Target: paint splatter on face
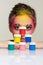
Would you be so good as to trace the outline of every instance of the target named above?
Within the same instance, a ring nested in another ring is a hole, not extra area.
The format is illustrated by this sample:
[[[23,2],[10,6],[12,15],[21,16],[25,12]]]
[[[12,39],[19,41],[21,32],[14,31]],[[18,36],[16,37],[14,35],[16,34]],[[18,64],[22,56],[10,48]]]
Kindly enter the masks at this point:
[[[31,15],[31,13],[27,8],[26,10],[24,8],[16,10],[16,14],[19,15],[24,15],[26,14],[29,15],[27,14]]]

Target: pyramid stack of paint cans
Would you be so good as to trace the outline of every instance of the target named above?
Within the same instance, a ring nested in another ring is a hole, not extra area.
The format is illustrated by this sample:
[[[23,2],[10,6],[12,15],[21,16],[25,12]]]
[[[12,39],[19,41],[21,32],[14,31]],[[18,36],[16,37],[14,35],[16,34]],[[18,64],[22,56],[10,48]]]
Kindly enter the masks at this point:
[[[26,27],[23,27],[23,26],[19,28],[19,34],[14,34],[14,42],[9,42],[8,45],[8,50],[14,50],[15,49],[15,45],[18,44],[19,45],[19,49],[22,50],[26,50],[26,44],[29,50],[35,50],[36,49],[36,45],[35,42],[32,42],[32,35],[30,34],[26,34]],[[24,42],[21,42],[21,36],[24,35],[25,41],[26,42],[22,41]]]

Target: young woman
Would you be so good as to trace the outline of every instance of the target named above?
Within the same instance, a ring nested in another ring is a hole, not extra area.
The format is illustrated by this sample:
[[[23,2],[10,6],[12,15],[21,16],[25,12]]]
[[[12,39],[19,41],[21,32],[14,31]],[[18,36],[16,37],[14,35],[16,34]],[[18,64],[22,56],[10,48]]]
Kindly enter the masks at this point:
[[[12,9],[12,10],[9,15],[9,29],[13,36],[15,35],[13,34],[19,34],[19,27],[21,26],[25,26],[26,28],[26,34],[31,34],[32,36],[32,34],[35,30],[37,21],[36,23],[36,14],[34,9],[28,5],[21,3],[19,3],[15,5]],[[0,45],[0,47],[3,48],[7,48],[8,44],[8,41],[4,41],[2,42],[1,40]],[[42,42],[38,43],[40,42],[36,42],[36,47],[39,48],[43,48],[43,43]],[[21,40],[23,43],[24,39],[24,35],[21,36]],[[10,39],[9,41],[11,41]],[[16,47],[17,47],[17,46],[16,45]]]

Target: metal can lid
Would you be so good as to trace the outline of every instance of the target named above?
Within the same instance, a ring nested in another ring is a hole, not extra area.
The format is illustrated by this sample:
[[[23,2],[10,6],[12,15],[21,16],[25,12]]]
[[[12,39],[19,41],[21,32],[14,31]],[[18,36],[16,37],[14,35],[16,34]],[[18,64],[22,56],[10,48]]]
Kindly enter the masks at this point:
[[[34,42],[30,42],[29,46],[30,45],[36,45],[36,43]]]
[[[14,34],[14,37],[21,37],[21,35],[19,34]]]
[[[25,34],[25,37],[32,37],[32,35],[30,34]]]
[[[13,45],[16,43],[9,41],[8,44]]]
[[[20,42],[20,45],[25,45],[27,43],[24,42]]]
[[[18,28],[20,29],[26,29],[26,27],[22,26],[20,27]]]

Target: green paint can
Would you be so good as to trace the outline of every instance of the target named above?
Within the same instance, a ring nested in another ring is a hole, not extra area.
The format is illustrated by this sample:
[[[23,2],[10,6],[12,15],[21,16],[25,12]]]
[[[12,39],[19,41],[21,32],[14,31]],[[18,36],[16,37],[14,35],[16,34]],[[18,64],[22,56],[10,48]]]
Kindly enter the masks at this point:
[[[8,42],[8,50],[14,50],[15,48],[15,43],[13,42]]]

